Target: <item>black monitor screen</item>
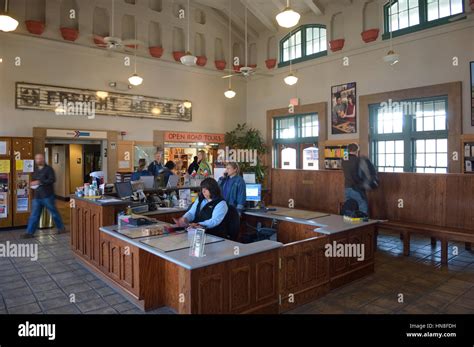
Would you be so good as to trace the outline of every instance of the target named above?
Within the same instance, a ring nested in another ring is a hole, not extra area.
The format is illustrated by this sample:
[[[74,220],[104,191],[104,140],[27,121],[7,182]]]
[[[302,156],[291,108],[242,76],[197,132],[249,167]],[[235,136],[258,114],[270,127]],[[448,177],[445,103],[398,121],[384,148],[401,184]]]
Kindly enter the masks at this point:
[[[118,197],[122,199],[129,198],[133,195],[133,193],[132,184],[129,182],[122,182],[118,183],[115,183],[115,187]]]

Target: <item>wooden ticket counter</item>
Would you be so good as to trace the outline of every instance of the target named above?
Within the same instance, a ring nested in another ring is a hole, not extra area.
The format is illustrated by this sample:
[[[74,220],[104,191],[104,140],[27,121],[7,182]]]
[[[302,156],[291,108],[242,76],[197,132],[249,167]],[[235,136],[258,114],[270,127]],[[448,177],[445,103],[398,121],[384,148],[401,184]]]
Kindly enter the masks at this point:
[[[333,289],[370,273],[374,272],[374,231],[376,222],[357,224],[344,223],[341,216],[329,215],[312,220],[293,218],[256,211],[246,213],[245,220],[266,223],[277,220],[277,241],[267,240],[246,244],[226,240],[206,245],[204,258],[189,257],[188,249],[165,252],[144,243],[139,239],[131,239],[115,231],[115,214],[124,204],[106,205],[83,199],[76,199],[76,205],[71,210],[71,245],[78,258],[91,270],[126,295],[142,309],[149,310],[166,306],[178,313],[204,314],[211,313],[280,313],[316,299]],[[359,244],[364,246],[364,259],[360,261],[354,257],[338,256],[326,256],[326,245],[334,243],[342,244]],[[174,214],[182,213],[166,211],[165,213],[156,212],[155,218],[164,220]]]

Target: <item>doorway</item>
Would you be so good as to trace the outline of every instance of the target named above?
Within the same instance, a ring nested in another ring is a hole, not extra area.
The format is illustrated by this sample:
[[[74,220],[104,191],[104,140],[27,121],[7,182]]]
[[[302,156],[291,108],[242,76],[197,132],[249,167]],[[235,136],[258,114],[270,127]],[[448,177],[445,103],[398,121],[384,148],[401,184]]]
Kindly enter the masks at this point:
[[[56,196],[61,199],[68,200],[69,196],[75,193],[77,187],[83,186],[84,183],[91,182],[90,173],[98,171],[105,171],[104,162],[104,145],[103,141],[77,141],[71,142],[50,140],[45,146],[45,155],[47,163],[55,170],[56,180],[54,187]]]

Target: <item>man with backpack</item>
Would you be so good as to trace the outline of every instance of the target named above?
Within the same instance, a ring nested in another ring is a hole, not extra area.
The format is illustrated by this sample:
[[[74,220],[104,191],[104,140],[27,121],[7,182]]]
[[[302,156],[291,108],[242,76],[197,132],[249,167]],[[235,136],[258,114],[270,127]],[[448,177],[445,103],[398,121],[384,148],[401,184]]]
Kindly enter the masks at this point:
[[[342,165],[345,181],[345,201],[353,200],[357,202],[358,206],[358,210],[368,216],[368,207],[367,190],[377,189],[378,185],[378,180],[375,168],[367,157],[359,157],[359,146],[352,142],[348,147],[349,155],[343,160]]]

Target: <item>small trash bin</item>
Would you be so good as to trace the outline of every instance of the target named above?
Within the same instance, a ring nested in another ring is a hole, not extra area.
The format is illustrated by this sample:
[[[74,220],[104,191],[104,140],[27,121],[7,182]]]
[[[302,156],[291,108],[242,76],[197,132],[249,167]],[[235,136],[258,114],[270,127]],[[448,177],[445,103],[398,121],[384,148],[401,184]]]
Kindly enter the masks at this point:
[[[43,209],[40,218],[39,225],[39,229],[48,229],[53,228],[54,224],[53,225],[53,220],[52,216],[49,212],[47,208],[43,207]]]

